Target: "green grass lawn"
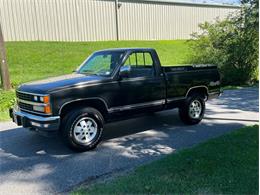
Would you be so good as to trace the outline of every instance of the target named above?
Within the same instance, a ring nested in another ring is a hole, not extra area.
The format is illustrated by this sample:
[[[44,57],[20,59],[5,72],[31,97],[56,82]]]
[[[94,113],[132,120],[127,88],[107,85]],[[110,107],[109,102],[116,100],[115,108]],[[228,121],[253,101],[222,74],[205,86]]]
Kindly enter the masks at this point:
[[[14,86],[29,81],[63,74],[70,73],[74,70],[94,51],[108,48],[131,47],[154,47],[158,52],[163,64],[174,64],[185,63],[188,59],[190,51],[187,41],[120,41],[118,42],[113,41],[109,42],[6,42],[7,52],[7,56],[10,69],[11,81]]]
[[[136,169],[133,173],[113,179],[104,183],[98,183],[86,188],[82,187],[71,194],[77,195],[88,194],[123,194],[127,193],[136,194],[220,194],[258,194],[259,187],[258,186],[258,134],[259,126],[252,126],[240,129],[220,137],[198,145],[190,149],[186,149],[181,151],[176,154],[169,155],[162,159],[140,167]]]
[[[189,42],[184,40],[177,40],[173,41],[121,41],[117,42],[113,41],[101,42],[6,42],[7,56],[9,66],[11,81],[13,88],[16,88],[19,84],[30,81],[70,73],[74,70],[94,51],[108,48],[129,47],[151,47],[156,49],[160,57],[163,65],[172,65],[185,63],[188,61],[191,50],[189,47]],[[14,95],[14,91],[10,92],[6,92],[0,91],[0,120],[4,120],[8,119],[8,107],[13,101]]]

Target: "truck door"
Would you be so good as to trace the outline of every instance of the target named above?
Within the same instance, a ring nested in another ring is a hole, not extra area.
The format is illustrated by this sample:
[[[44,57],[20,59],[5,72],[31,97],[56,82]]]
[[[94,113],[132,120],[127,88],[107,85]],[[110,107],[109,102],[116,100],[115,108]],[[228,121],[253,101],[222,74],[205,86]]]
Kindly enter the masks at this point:
[[[116,98],[114,98],[117,105],[113,106],[113,111],[127,111],[143,109],[152,109],[150,108],[158,109],[162,109],[164,105],[165,101],[165,84],[164,77],[158,73],[158,70],[156,70],[154,62],[150,52],[147,51],[143,52],[132,52],[122,66],[131,66],[131,71],[128,77],[122,79],[118,81],[118,86],[119,92]]]

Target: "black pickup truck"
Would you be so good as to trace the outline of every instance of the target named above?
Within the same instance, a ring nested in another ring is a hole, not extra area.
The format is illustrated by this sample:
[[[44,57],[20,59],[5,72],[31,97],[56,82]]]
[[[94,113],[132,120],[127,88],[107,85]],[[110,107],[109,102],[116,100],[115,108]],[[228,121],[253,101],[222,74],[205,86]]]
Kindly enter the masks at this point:
[[[25,127],[38,132],[47,133],[58,132],[62,137],[67,145],[73,149],[80,151],[84,151],[92,149],[97,146],[101,138],[104,124],[108,122],[120,119],[142,113],[149,113],[169,109],[178,108],[180,119],[185,123],[190,125],[199,123],[203,119],[205,108],[205,101],[220,95],[220,76],[216,66],[210,65],[170,66],[165,67],[161,66],[158,56],[155,50],[150,48],[120,48],[97,51],[84,61],[80,67],[72,74],[61,76],[39,81],[24,84],[18,87],[16,92],[17,100],[17,105],[10,109],[10,115],[14,122]]]

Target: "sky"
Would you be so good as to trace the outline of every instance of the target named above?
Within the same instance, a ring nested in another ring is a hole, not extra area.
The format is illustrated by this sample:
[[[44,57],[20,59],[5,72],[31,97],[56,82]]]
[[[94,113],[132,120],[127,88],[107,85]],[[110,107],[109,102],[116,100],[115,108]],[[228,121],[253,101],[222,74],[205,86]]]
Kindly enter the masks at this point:
[[[204,3],[219,4],[234,4],[236,5],[240,3],[240,0],[172,0],[174,1],[183,2],[187,2],[200,3]]]
[[[197,3],[211,3],[226,4],[238,4],[241,2],[238,0],[191,0],[192,2]],[[187,0],[182,0],[185,1],[189,1]]]

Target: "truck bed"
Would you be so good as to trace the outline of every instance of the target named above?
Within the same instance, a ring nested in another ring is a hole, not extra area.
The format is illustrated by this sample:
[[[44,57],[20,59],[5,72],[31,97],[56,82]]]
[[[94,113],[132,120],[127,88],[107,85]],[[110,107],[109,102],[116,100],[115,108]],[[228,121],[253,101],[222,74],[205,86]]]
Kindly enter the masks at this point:
[[[216,65],[208,64],[196,64],[194,65],[169,66],[163,66],[162,69],[164,71],[167,82],[167,98],[171,99],[182,98],[186,97],[187,93],[191,88],[198,87],[204,87],[208,94],[215,92],[213,93],[215,93],[219,92],[220,86],[220,76]]]

